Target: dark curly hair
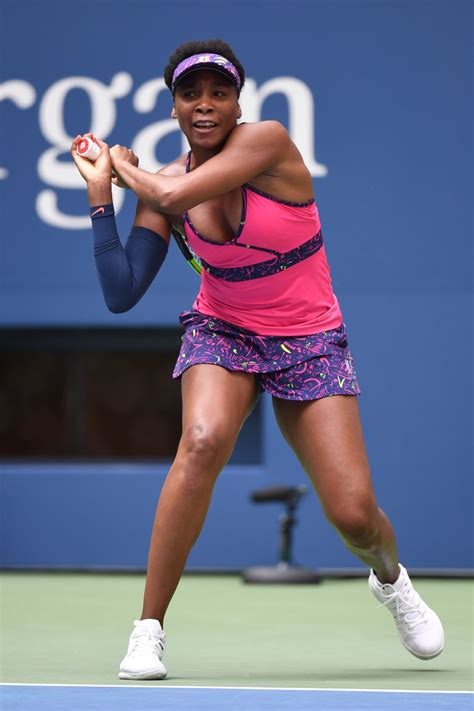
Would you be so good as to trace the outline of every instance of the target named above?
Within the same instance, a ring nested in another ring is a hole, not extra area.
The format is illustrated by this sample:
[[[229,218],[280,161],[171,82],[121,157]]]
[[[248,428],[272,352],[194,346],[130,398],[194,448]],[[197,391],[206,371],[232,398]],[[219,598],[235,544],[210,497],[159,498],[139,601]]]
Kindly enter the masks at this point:
[[[169,62],[164,71],[164,78],[167,86],[171,90],[173,72],[181,61],[195,54],[206,53],[206,52],[219,54],[225,57],[233,63],[239,74],[241,82],[241,89],[245,81],[245,71],[242,65],[229,45],[221,39],[211,39],[207,40],[189,41],[182,44],[173,52],[169,59]]]

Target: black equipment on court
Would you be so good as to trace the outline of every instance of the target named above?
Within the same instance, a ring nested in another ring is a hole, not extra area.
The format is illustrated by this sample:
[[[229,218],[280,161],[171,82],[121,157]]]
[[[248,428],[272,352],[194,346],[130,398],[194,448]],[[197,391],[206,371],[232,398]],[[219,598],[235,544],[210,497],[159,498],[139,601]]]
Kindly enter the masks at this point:
[[[292,555],[293,529],[297,522],[295,511],[302,497],[308,493],[308,487],[301,485],[296,487],[276,486],[255,491],[250,496],[250,500],[257,504],[268,503],[283,503],[286,508],[279,518],[279,563],[275,566],[256,566],[245,569],[242,573],[243,581],[249,583],[284,584],[309,584],[319,583],[321,579],[317,571],[305,568],[294,564]]]

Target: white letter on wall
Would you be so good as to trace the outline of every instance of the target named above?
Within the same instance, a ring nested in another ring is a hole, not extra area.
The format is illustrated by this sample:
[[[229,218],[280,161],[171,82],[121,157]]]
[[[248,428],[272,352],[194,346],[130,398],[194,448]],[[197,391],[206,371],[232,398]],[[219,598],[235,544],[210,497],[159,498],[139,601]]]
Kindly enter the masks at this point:
[[[273,94],[283,94],[288,101],[289,121],[288,130],[291,138],[295,143],[300,151],[304,161],[313,177],[323,177],[327,175],[328,170],[326,166],[316,161],[314,141],[314,105],[312,93],[306,84],[300,80],[293,77],[282,76],[267,81],[258,88],[254,80],[248,78],[242,92],[241,103],[245,120],[253,122],[261,120],[261,109],[266,98]]]
[[[36,99],[36,92],[33,86],[28,82],[21,80],[10,80],[0,84],[0,101],[9,100],[17,107],[21,109],[26,109],[31,107],[34,103]],[[0,180],[8,177],[8,171],[6,168],[0,167]]]
[[[156,148],[161,139],[171,133],[180,130],[177,120],[171,119],[166,119],[154,123],[141,130],[136,136],[132,147],[134,151],[140,158],[140,166],[151,172],[158,172],[165,164],[159,162],[156,156]],[[139,88],[133,98],[133,105],[138,113],[148,113],[154,110],[160,95],[163,91],[170,92],[162,78],[148,81]],[[182,133],[181,138],[182,151],[185,152],[189,147],[186,139]]]
[[[58,188],[84,188],[85,184],[72,161],[66,162],[58,160],[60,155],[69,152],[70,145],[74,137],[67,134],[64,124],[64,106],[68,93],[74,89],[82,89],[88,96],[91,106],[91,122],[90,131],[105,139],[114,127],[116,118],[116,99],[124,97],[131,89],[133,81],[131,75],[125,72],[120,72],[113,76],[110,86],[90,77],[74,76],[59,80],[48,89],[42,99],[39,112],[39,124],[44,137],[53,145],[40,156],[37,167],[39,176],[46,184]],[[73,216],[62,213],[58,207],[58,197],[54,190],[44,190],[39,193],[36,202],[37,213],[44,222],[53,226],[65,229],[87,229],[90,223],[88,216]],[[114,189],[114,201],[116,213],[120,210],[124,199],[123,190]]]

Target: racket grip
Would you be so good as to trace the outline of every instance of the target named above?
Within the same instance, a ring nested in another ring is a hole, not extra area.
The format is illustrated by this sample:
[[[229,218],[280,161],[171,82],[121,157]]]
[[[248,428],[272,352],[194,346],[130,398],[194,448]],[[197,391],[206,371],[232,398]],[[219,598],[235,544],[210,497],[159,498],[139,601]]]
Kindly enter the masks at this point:
[[[77,146],[76,150],[78,155],[91,161],[96,161],[100,154],[100,148],[97,143],[88,137],[83,137]]]

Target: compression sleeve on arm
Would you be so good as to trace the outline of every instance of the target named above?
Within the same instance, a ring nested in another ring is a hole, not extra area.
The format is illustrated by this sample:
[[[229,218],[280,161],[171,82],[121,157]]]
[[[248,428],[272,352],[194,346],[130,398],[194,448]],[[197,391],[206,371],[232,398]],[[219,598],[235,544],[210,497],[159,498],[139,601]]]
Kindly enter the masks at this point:
[[[168,249],[168,244],[158,233],[143,227],[136,226],[132,228],[124,248],[121,244],[116,227],[113,204],[96,207],[91,207],[90,213],[92,224],[95,262],[106,305],[112,313],[122,313],[132,308],[141,298],[149,287],[165,259]]]

